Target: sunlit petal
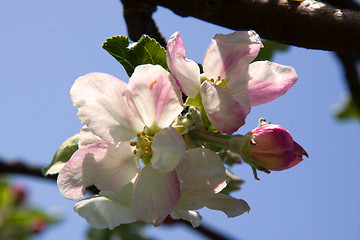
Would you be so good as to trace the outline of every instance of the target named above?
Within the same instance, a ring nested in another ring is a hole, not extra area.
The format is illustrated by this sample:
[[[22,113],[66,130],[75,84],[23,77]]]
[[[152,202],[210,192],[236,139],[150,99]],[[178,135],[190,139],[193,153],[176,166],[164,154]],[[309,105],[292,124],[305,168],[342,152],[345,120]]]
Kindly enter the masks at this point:
[[[194,61],[187,59],[185,55],[185,51],[182,40],[180,34],[177,32],[171,36],[169,41],[167,45],[167,54],[166,52],[168,66],[181,89],[185,94],[191,98],[195,98],[199,92],[200,86],[200,70],[198,65]]]
[[[80,201],[75,205],[74,210],[76,212],[85,219],[92,227],[101,229],[102,228],[108,228],[111,230],[120,225],[128,223],[135,222],[136,220],[132,213],[131,200],[132,182],[126,186],[118,190],[114,191],[103,191],[98,195],[93,196]]]
[[[179,162],[183,157],[186,150],[185,148],[186,144],[181,134],[173,128],[169,127],[162,130],[154,136],[154,139],[151,147],[152,149],[152,155],[151,162],[153,167],[163,172],[169,172],[175,169],[175,168]]]
[[[250,208],[248,204],[243,200],[234,198],[230,196],[223,194],[219,193],[212,197],[207,199],[206,202],[206,207],[210,208],[210,209],[223,211],[229,218],[235,217],[241,215],[246,212],[250,212]]]
[[[146,165],[140,173],[135,182],[132,198],[132,206],[134,214],[137,220],[151,224],[155,226],[159,226],[175,207],[180,197],[180,191],[179,182],[175,171],[165,173],[153,168],[149,165]]]
[[[79,140],[78,144],[79,148],[83,147],[87,145],[102,141],[103,141],[102,139],[92,133],[87,126],[83,126],[80,132],[79,136]]]
[[[132,113],[127,104],[125,95],[126,83],[110,75],[103,73],[90,73],[77,79],[71,89],[70,93],[73,104],[78,108],[78,117],[94,134],[107,141],[115,144],[121,141],[130,141],[137,133],[143,129],[143,123]]]
[[[176,117],[183,109],[181,93],[172,76],[164,69],[160,65],[139,65],[135,70],[129,81],[128,88],[128,95],[127,93],[128,100],[132,102],[129,106],[136,108],[134,111],[136,111],[142,119],[146,126],[150,128],[163,128],[169,126]]]
[[[230,78],[230,81],[237,81],[251,61],[253,61],[257,55],[262,45],[260,38],[254,31],[239,31],[228,34],[216,34],[207,50],[204,60],[203,66],[205,75],[210,79],[217,79],[219,76],[224,79]]]
[[[214,195],[223,189],[226,185],[227,176],[225,168],[219,156],[214,152],[208,149],[197,148],[188,150],[187,151],[184,158],[180,162],[176,168],[176,170],[180,184],[181,194],[181,198],[177,206],[178,209],[187,209],[194,210],[202,208],[207,198]]]
[[[295,71],[292,67],[282,65],[266,61],[258,61],[260,62],[255,62],[249,65],[248,76],[249,76],[248,83],[248,90],[252,107],[253,106],[263,104],[271,101],[283,95],[292,87],[293,87],[297,80],[297,75]]]
[[[84,196],[86,187],[94,185],[101,190],[112,190],[120,188],[127,184],[135,177],[138,172],[140,167],[136,157],[133,153],[129,142],[121,142],[118,147],[107,142],[98,142],[93,144],[83,147],[76,151],[71,158],[60,171],[57,181],[60,192],[66,198],[74,200],[78,199]]]
[[[211,82],[204,82],[201,86],[201,95],[204,108],[208,117],[210,121],[220,133],[232,133],[238,130],[241,126],[245,124],[245,119],[248,113],[247,109],[238,102],[234,98],[231,92],[216,85]]]
[[[191,223],[194,228],[195,228],[199,226],[202,219],[201,215],[196,212],[197,211],[188,210],[176,209],[171,213],[171,217],[174,219],[180,219],[185,220]]]

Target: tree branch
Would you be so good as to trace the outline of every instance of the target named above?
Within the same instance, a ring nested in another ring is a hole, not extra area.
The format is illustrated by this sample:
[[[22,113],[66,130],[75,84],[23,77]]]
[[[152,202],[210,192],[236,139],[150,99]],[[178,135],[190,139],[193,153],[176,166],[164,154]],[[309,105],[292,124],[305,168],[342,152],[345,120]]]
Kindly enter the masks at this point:
[[[327,50],[360,55],[360,23],[360,12],[347,9],[340,10],[335,8],[328,4],[311,0],[296,1],[292,0],[150,0],[156,5],[165,7],[171,10],[175,13],[183,17],[190,16],[218,25],[235,30],[244,30],[253,29],[263,38],[276,41],[287,44],[306,48]]]
[[[343,66],[344,73],[344,77],[346,81],[354,103],[360,113],[360,75],[358,69],[356,65],[360,60],[360,56],[356,56],[340,53],[335,53],[340,62]],[[336,7],[340,8],[360,11],[360,4],[352,0],[326,0],[326,2],[331,4]]]
[[[46,177],[43,175],[40,167],[30,166],[24,164],[22,160],[17,160],[19,159],[10,162],[6,162],[4,159],[0,159],[0,174],[19,174],[36,177],[45,178],[52,180],[56,180],[57,179],[57,175],[50,175]]]
[[[178,222],[181,223],[189,228],[193,229],[210,239],[217,240],[229,240],[233,238],[231,238],[226,236],[216,231],[212,228],[203,224],[196,228],[193,228],[191,224],[189,222],[182,220]]]
[[[143,34],[147,34],[149,36],[153,38],[158,42],[164,47],[166,47],[166,42],[164,38],[159,31],[153,19],[152,20],[152,15],[156,10],[156,5],[153,5],[150,1],[146,0],[121,0],[124,9],[123,13],[127,26],[129,38],[134,41],[138,41],[138,40]]]

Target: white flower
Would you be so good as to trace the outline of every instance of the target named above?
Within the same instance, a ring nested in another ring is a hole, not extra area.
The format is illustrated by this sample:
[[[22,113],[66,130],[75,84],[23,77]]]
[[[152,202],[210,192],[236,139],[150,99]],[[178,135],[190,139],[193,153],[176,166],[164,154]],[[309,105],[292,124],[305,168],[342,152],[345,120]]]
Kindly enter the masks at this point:
[[[160,225],[163,220],[174,208],[180,197],[179,183],[174,169],[185,153],[185,143],[181,135],[175,129],[168,127],[183,109],[180,92],[170,74],[160,66],[148,65],[143,65],[136,68],[130,80],[128,85],[115,77],[101,73],[91,73],[77,79],[70,92],[73,103],[79,110],[78,116],[91,132],[102,140],[82,147],[76,151],[59,173],[58,182],[59,189],[64,197],[75,200],[84,197],[86,187],[94,185],[103,192],[101,196],[83,200],[92,204],[102,202],[98,209],[107,209],[112,206],[107,199],[113,199],[124,194],[123,187],[132,188],[131,211],[127,209],[135,219],[156,225]],[[127,222],[131,219],[126,213],[124,219],[119,217],[114,219],[115,222]],[[139,162],[139,157],[143,160],[145,167],[141,169]],[[127,207],[121,207],[116,212],[123,211]],[[137,136],[137,141],[131,142],[129,141]],[[166,142],[166,153],[162,152]],[[93,215],[80,211],[87,216]],[[134,178],[133,187],[129,187]],[[111,194],[107,191],[116,191]],[[111,228],[113,224],[106,225]]]

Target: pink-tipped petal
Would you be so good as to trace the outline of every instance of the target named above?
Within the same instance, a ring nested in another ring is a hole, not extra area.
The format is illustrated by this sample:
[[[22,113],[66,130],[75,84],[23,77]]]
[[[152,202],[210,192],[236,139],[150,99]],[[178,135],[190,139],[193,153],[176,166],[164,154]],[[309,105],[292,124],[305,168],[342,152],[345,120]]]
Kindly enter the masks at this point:
[[[134,72],[129,81],[127,98],[132,102],[129,107],[137,108],[133,111],[137,112],[147,127],[151,128],[163,128],[169,126],[172,122],[183,109],[181,93],[172,76],[164,69],[160,66],[147,64],[136,67]]]
[[[205,81],[201,86],[201,92],[202,102],[204,106],[205,111],[210,121],[220,133],[232,133],[238,130],[241,126],[245,124],[245,119],[247,115],[248,110],[237,101],[234,98],[231,92],[218,86],[211,82]]]
[[[70,93],[73,104],[78,108],[78,116],[82,123],[88,127],[90,131],[104,140],[116,144],[120,141],[128,141],[135,137],[137,132],[141,131],[143,129],[144,125],[131,111],[127,104],[125,95],[126,83],[110,75],[103,73],[90,73],[77,79],[71,89]]]
[[[303,161],[303,156],[309,157],[307,152],[297,143],[294,140],[294,143],[293,150],[296,155],[296,158],[289,162],[288,166],[287,166],[283,169],[282,170],[288,169],[292,167],[293,167],[298,164],[302,161]]]
[[[153,168],[149,165],[146,165],[140,173],[135,182],[132,197],[132,206],[135,217],[137,220],[151,224],[155,226],[159,226],[175,207],[180,197],[180,191],[179,182],[175,171],[165,173]]]
[[[249,65],[248,76],[248,90],[250,97],[251,105],[255,106],[269,102],[283,95],[292,87],[293,87],[297,80],[297,75],[295,71],[292,67],[266,61],[258,61],[260,62],[255,62]]]
[[[305,150],[298,144],[294,141],[290,133],[284,128],[279,125],[273,124],[265,124],[267,125],[262,125],[247,134],[248,140],[245,141],[243,146],[242,153],[245,157],[250,156],[252,160],[256,162],[266,169],[269,170],[279,171],[287,169],[292,167],[300,163],[303,159],[303,155],[308,156]]]
[[[250,210],[250,208],[248,204],[243,200],[234,198],[230,196],[223,194],[220,193],[206,200],[206,207],[215,210],[219,210],[224,212],[229,218],[236,217],[243,214],[243,213],[251,211]]]
[[[210,79],[212,78],[216,80],[219,76],[223,79],[230,78],[230,82],[238,80],[251,61],[255,59],[262,45],[260,38],[254,31],[239,31],[228,34],[216,34],[207,50],[204,60],[203,66],[205,75]]]
[[[184,140],[182,136],[178,131],[171,127],[162,129],[159,133],[155,134],[154,139],[151,146],[152,150],[152,156],[151,161],[152,167],[157,169],[165,173],[174,170],[177,165],[184,155],[186,150],[186,145]]]
[[[98,195],[93,196],[77,202],[73,210],[78,213],[81,217],[85,218],[88,223],[93,227],[99,229],[108,228],[111,230],[120,225],[135,222],[136,220],[132,213],[131,204],[131,198],[132,182],[126,186],[118,190],[114,191],[103,191]]]
[[[294,145],[293,149],[295,153],[299,156],[303,156],[303,155],[307,157],[308,159],[309,157],[309,155],[308,154],[303,147],[301,147],[298,143],[294,141]]]
[[[180,182],[181,198],[176,208],[179,209],[195,210],[203,207],[206,199],[214,195],[223,189],[226,185],[227,176],[226,174],[226,170],[219,156],[214,152],[208,149],[198,148],[187,150],[185,157],[181,160],[176,169],[177,174]]]
[[[193,228],[195,228],[199,226],[202,219],[201,215],[198,212],[190,210],[175,209],[171,214],[171,217],[174,219],[180,219],[185,220],[192,224]]]
[[[66,198],[76,200],[84,196],[86,187],[94,185],[101,190],[112,190],[123,187],[131,181],[136,175],[140,169],[138,161],[136,157],[133,153],[129,142],[121,142],[118,147],[108,142],[98,142],[93,144],[83,147],[76,151],[70,159],[61,170],[58,177],[57,182],[61,194]]]
[[[191,98],[195,98],[199,92],[200,86],[200,70],[198,65],[194,61],[187,59],[185,55],[185,51],[182,40],[180,34],[176,31],[170,38],[167,45],[167,50],[166,54],[168,66],[181,89],[185,94]]]

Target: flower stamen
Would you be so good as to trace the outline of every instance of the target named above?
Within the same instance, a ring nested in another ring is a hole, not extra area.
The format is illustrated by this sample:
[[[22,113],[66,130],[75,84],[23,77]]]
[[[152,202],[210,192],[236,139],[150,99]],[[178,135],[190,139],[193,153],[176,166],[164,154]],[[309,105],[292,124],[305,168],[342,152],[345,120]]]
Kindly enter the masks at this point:
[[[149,163],[151,159],[152,155],[152,150],[151,146],[153,141],[153,137],[148,135],[143,131],[143,132],[137,134],[137,138],[136,141],[132,141],[131,140],[130,145],[136,148],[133,152],[135,155],[139,155],[142,161],[145,165]]]
[[[219,75],[218,78],[216,80],[212,79],[208,80],[211,82],[212,82],[217,85],[226,90],[231,91],[232,91],[227,85],[227,84],[230,80],[230,78],[224,79],[222,79]]]

